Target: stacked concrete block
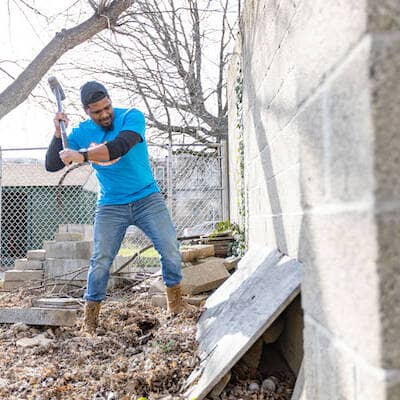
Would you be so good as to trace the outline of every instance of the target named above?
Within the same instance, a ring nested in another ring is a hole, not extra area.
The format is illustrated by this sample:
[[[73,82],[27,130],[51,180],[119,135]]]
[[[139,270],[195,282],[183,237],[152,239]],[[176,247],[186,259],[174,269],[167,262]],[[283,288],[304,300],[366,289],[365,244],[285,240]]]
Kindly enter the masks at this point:
[[[181,249],[181,254],[182,262],[189,262],[196,261],[196,260],[214,256],[215,253],[213,245],[204,245],[198,244],[200,245],[191,245],[190,247],[184,248]]]
[[[44,241],[44,248],[46,251],[47,257],[44,263],[44,269],[47,278],[53,280],[57,284],[64,284],[72,281],[76,284],[84,286],[86,281],[87,272],[90,263],[90,259],[93,249],[93,242],[90,240],[83,240],[85,236],[84,232],[77,232],[79,225],[74,226],[76,231],[64,231],[63,226],[60,226],[60,230],[55,234],[55,241]]]
[[[275,3],[265,0],[249,1],[244,4],[241,28],[242,35],[241,54],[243,77],[243,107],[244,151],[247,209],[247,229],[250,248],[267,243],[302,261],[305,268],[302,290],[302,305],[304,312],[304,400],[334,400],[338,399],[391,400],[400,398],[400,320],[398,311],[400,300],[398,264],[400,244],[400,176],[398,172],[400,141],[398,130],[400,123],[400,3],[394,0],[338,1],[311,0]],[[235,97],[236,73],[232,67],[230,79],[230,94]],[[235,112],[236,101],[231,101],[230,126],[234,127],[237,122]],[[230,139],[232,152],[237,146],[237,132]],[[231,201],[232,215],[240,215],[236,202]],[[231,180],[231,191],[235,190],[236,181]]]
[[[44,278],[43,265],[46,255],[45,250],[29,250],[27,253],[27,257],[23,259],[17,259],[14,263],[14,269],[8,270],[4,272],[3,289],[9,290],[18,288],[24,286],[37,286],[41,284]]]

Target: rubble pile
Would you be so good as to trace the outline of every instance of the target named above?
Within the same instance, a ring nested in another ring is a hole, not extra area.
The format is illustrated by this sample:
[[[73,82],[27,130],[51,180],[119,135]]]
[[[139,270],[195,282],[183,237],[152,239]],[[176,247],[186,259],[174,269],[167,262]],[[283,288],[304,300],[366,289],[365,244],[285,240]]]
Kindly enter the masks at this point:
[[[101,321],[97,337],[90,339],[80,334],[80,326],[66,327],[30,326],[22,324],[0,324],[0,351],[2,355],[0,366],[0,399],[28,399],[47,400],[58,399],[137,400],[143,397],[149,400],[172,400],[183,399],[181,389],[198,362],[196,355],[196,323],[201,311],[194,315],[180,316],[170,319],[164,309],[152,305],[146,292],[130,295],[114,293],[113,297],[104,302],[101,312]],[[289,400],[293,386],[293,378],[289,376],[276,377],[273,391],[269,390],[261,377],[248,379],[233,372],[231,380],[217,398],[223,400]],[[29,306],[38,294],[21,290],[17,292],[0,294],[0,307]]]

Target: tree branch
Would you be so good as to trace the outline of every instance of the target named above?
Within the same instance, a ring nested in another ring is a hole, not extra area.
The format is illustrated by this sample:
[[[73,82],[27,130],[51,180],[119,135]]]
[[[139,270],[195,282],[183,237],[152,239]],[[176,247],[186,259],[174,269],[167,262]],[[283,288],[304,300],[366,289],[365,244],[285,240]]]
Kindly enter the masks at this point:
[[[120,15],[134,3],[134,0],[113,0],[107,8],[103,8],[101,16],[96,14],[75,27],[58,33],[18,77],[15,81],[4,90],[0,95],[0,119],[24,101],[46,73],[64,53],[89,39],[104,29],[114,26]]]

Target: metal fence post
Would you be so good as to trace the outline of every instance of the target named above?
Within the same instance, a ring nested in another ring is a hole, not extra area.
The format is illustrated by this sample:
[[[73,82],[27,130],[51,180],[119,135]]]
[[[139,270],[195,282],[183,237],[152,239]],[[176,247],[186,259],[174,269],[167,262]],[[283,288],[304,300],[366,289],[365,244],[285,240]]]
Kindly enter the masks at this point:
[[[172,172],[173,174],[172,167],[172,139],[173,138],[169,137],[168,145],[167,166],[167,205],[170,211],[172,218],[174,218],[173,205],[173,183]]]
[[[222,213],[222,217],[224,221],[230,219],[229,200],[229,190],[228,167],[228,157],[227,144],[227,140],[221,140],[221,145],[220,149],[221,153],[221,177],[222,189],[221,193]]]

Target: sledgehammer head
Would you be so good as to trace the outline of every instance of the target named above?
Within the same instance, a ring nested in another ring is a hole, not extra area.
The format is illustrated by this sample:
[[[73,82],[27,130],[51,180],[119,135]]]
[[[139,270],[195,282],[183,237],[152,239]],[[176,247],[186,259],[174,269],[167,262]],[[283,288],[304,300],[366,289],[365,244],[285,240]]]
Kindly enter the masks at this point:
[[[65,95],[61,85],[60,84],[55,76],[52,76],[48,78],[48,82],[51,89],[55,96],[61,101],[65,99]]]

